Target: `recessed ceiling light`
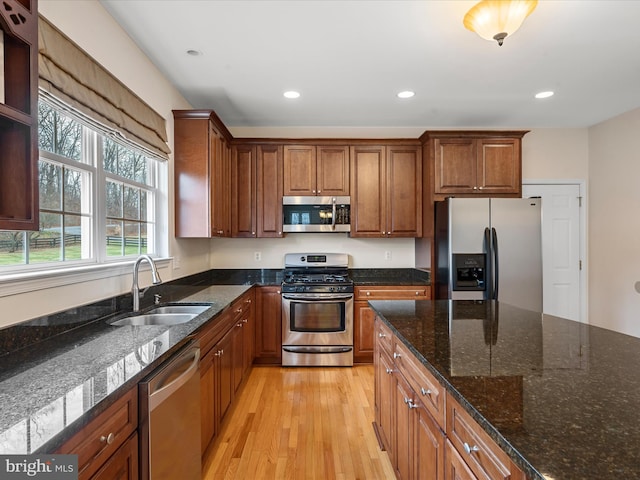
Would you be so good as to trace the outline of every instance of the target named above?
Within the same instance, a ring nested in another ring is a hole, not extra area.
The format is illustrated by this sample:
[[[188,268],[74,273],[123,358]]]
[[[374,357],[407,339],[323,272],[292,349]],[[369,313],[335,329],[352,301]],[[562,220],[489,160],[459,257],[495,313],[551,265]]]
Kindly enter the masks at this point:
[[[415,92],[411,91],[402,91],[397,94],[397,96],[400,98],[410,98],[414,96],[415,94]]]
[[[291,99],[295,99],[300,97],[300,93],[296,91],[287,91],[283,93],[284,97]]]
[[[535,97],[537,99],[541,99],[550,97],[554,95],[554,92],[552,91],[544,91],[536,94]]]
[[[203,54],[201,51],[193,49],[190,49],[186,51],[187,54],[191,56],[199,56]]]

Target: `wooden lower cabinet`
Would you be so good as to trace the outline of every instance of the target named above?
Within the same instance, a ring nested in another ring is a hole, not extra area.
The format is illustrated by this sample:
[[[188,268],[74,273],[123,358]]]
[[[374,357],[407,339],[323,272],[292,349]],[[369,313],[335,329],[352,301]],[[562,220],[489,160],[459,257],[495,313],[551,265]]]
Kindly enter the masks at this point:
[[[259,364],[271,364],[280,365],[282,361],[282,304],[280,286],[263,286],[256,288],[255,307],[255,354],[254,363]]]
[[[139,473],[138,444],[138,434],[134,433],[109,459],[90,480],[138,480]]]
[[[137,386],[126,393],[95,418],[89,422],[87,426],[73,436],[54,453],[61,454],[74,454],[78,455],[79,480],[115,478],[138,478],[138,442],[135,433],[138,421],[138,391]],[[108,476],[112,472],[117,476]]]
[[[416,285],[412,286],[356,286],[354,296],[354,363],[372,363],[374,356],[374,323],[375,315],[372,309],[368,305],[368,300],[411,300],[418,299],[425,300],[430,299],[430,286]]]
[[[383,446],[389,452],[389,457],[398,479],[453,480],[525,480],[526,476],[505,453],[430,373],[391,332],[384,322],[376,317],[374,326],[375,336],[375,362],[375,426]]]

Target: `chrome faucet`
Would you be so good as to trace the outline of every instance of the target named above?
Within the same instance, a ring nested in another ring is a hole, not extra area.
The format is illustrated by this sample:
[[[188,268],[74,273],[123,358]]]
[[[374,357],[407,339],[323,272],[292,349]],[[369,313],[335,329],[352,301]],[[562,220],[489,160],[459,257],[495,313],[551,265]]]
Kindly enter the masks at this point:
[[[134,265],[133,270],[133,282],[132,286],[133,308],[134,313],[139,310],[139,301],[149,287],[140,294],[138,282],[138,273],[139,267],[142,261],[147,261],[151,268],[153,284],[156,285],[162,283],[162,281],[157,270],[156,264],[149,255],[144,254],[139,256]]]

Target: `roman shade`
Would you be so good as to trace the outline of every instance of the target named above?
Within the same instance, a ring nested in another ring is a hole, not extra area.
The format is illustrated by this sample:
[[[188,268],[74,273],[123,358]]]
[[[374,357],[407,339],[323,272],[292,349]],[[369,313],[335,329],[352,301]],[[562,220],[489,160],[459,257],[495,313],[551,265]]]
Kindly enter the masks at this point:
[[[43,17],[39,15],[39,87],[44,96],[67,104],[101,127],[102,132],[114,136],[121,136],[128,142],[142,148],[145,152],[157,158],[167,159],[170,150],[167,144],[167,139],[165,119],[156,112],[90,56]]]

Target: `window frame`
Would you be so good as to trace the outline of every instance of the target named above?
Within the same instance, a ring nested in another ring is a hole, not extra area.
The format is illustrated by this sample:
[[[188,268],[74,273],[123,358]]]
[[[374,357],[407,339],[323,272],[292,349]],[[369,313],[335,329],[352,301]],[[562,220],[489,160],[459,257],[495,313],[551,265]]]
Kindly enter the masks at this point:
[[[79,123],[82,128],[82,151],[80,160],[69,159],[61,155],[43,150],[39,152],[40,160],[87,173],[91,179],[88,186],[83,186],[83,193],[87,187],[91,204],[89,208],[90,228],[90,258],[41,263],[24,263],[0,267],[0,297],[30,292],[37,290],[114,277],[130,273],[132,265],[139,255],[107,256],[106,228],[107,224],[106,187],[107,181],[111,180],[148,191],[147,201],[152,202],[151,211],[155,214],[146,218],[147,234],[154,237],[154,252],[150,254],[161,268],[168,266],[170,259],[168,255],[168,193],[167,162],[149,154],[148,150],[138,148],[117,136],[101,130],[68,108],[61,108],[59,104],[42,97],[38,100],[47,103],[49,107]],[[149,160],[147,164],[147,184],[108,172],[104,167],[103,148],[104,138],[108,138],[125,148],[138,151]]]

